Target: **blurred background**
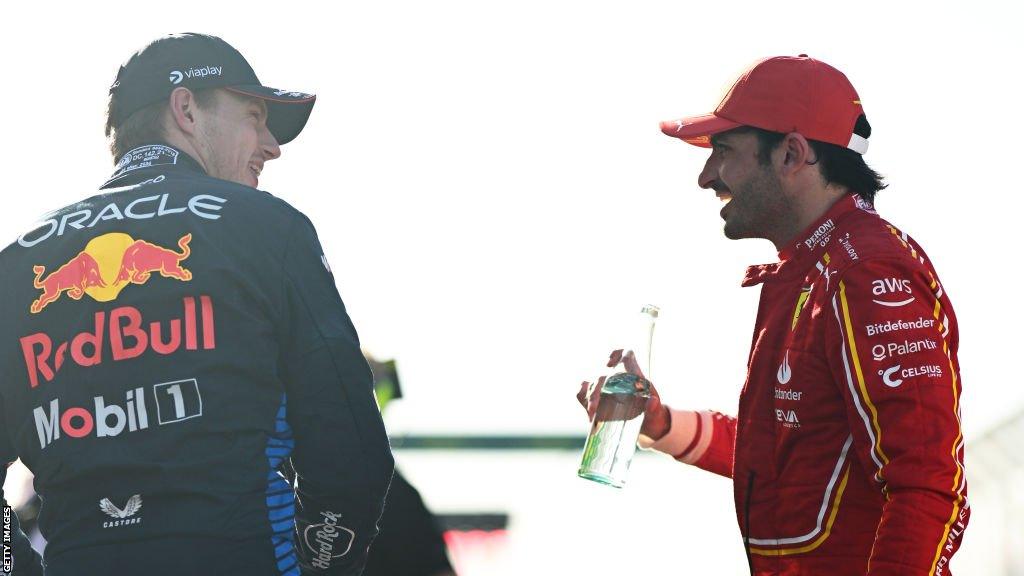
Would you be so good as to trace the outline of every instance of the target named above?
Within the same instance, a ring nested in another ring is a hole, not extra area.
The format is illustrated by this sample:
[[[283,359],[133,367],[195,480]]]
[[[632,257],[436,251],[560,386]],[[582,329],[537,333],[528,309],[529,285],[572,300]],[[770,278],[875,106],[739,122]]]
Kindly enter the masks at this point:
[[[1014,361],[1018,345],[1009,330],[1022,324],[1012,255],[1024,202],[1020,181],[1019,7],[987,0],[972,2],[562,2],[380,1],[301,7],[275,2],[181,2],[155,5],[91,1],[6,6],[0,28],[6,137],[0,140],[6,180],[0,232],[5,245],[46,211],[91,194],[113,170],[102,132],[107,91],[120,62],[155,36],[186,30],[220,35],[243,52],[266,84],[319,94],[307,129],[263,174],[260,185],[311,216],[367,353],[395,361],[404,395],[384,413],[400,469],[438,518],[453,566],[459,575],[683,573],[744,574],[746,566],[728,481],[648,453],[636,457],[626,489],[619,491],[576,478],[587,421],[574,396],[580,382],[598,374],[610,349],[623,345],[622,326],[647,302],[661,306],[653,379],[668,404],[734,412],[743,379],[758,293],[738,286],[745,266],[777,258],[768,241],[729,242],[721,234],[718,199],[695,184],[707,153],[660,134],[658,121],[712,110],[737,74],[760,56],[806,53],[843,69],[857,87],[873,129],[867,161],[891,183],[878,197],[878,210],[926,247],[956,308],[961,330],[962,409],[973,514],[953,571],[966,575],[1024,575],[1024,459],[1024,389]],[[29,493],[26,478],[12,474],[5,492],[10,500]]]

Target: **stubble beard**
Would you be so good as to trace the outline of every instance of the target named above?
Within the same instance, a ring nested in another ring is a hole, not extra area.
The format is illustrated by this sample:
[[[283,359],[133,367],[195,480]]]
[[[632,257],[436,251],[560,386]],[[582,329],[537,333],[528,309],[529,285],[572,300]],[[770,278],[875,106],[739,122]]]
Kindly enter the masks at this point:
[[[771,168],[762,166],[758,171],[742,184],[732,189],[733,195],[731,203],[740,202],[733,207],[724,224],[724,235],[730,239],[759,238],[774,240],[781,230],[786,229],[786,223],[792,216],[791,202],[783,193],[781,182]]]
[[[226,167],[223,151],[218,147],[216,137],[217,127],[213,127],[207,126],[203,132],[204,142],[204,152],[206,167],[208,175],[217,178],[230,181],[237,181]]]

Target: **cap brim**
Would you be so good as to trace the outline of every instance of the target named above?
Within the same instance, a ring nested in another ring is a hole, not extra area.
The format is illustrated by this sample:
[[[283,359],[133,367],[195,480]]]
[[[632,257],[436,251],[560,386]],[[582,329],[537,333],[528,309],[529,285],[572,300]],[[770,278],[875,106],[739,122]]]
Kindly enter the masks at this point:
[[[231,86],[226,89],[239,93],[263,99],[266,103],[268,111],[267,126],[279,144],[283,145],[295,139],[305,126],[316,100],[316,95],[276,89],[258,85],[245,85],[243,86]]]
[[[713,114],[704,115],[661,122],[660,126],[663,133],[669,136],[675,137],[693,145],[707,148],[711,147],[710,137],[716,134],[742,126],[741,124],[722,118]]]

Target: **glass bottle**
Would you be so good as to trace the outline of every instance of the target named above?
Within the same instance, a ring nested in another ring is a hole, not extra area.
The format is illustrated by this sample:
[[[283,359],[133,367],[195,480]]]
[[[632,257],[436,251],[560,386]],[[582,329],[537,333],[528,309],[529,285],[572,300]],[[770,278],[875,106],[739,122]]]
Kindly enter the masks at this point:
[[[578,472],[580,477],[618,488],[624,487],[629,466],[636,449],[636,444],[643,421],[645,404],[650,396],[650,381],[642,377],[626,372],[616,372],[605,380],[584,449],[581,465]],[[632,350],[641,371],[648,379],[651,375],[652,351],[654,328],[659,311],[658,306],[648,305],[642,308]]]

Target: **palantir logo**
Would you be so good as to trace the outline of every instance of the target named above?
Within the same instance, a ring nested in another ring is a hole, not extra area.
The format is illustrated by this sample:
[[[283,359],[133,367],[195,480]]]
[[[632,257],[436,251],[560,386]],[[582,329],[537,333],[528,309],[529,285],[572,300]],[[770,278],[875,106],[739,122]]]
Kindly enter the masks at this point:
[[[169,80],[172,84],[177,85],[183,80],[183,75],[181,71],[175,70],[170,73]]]

